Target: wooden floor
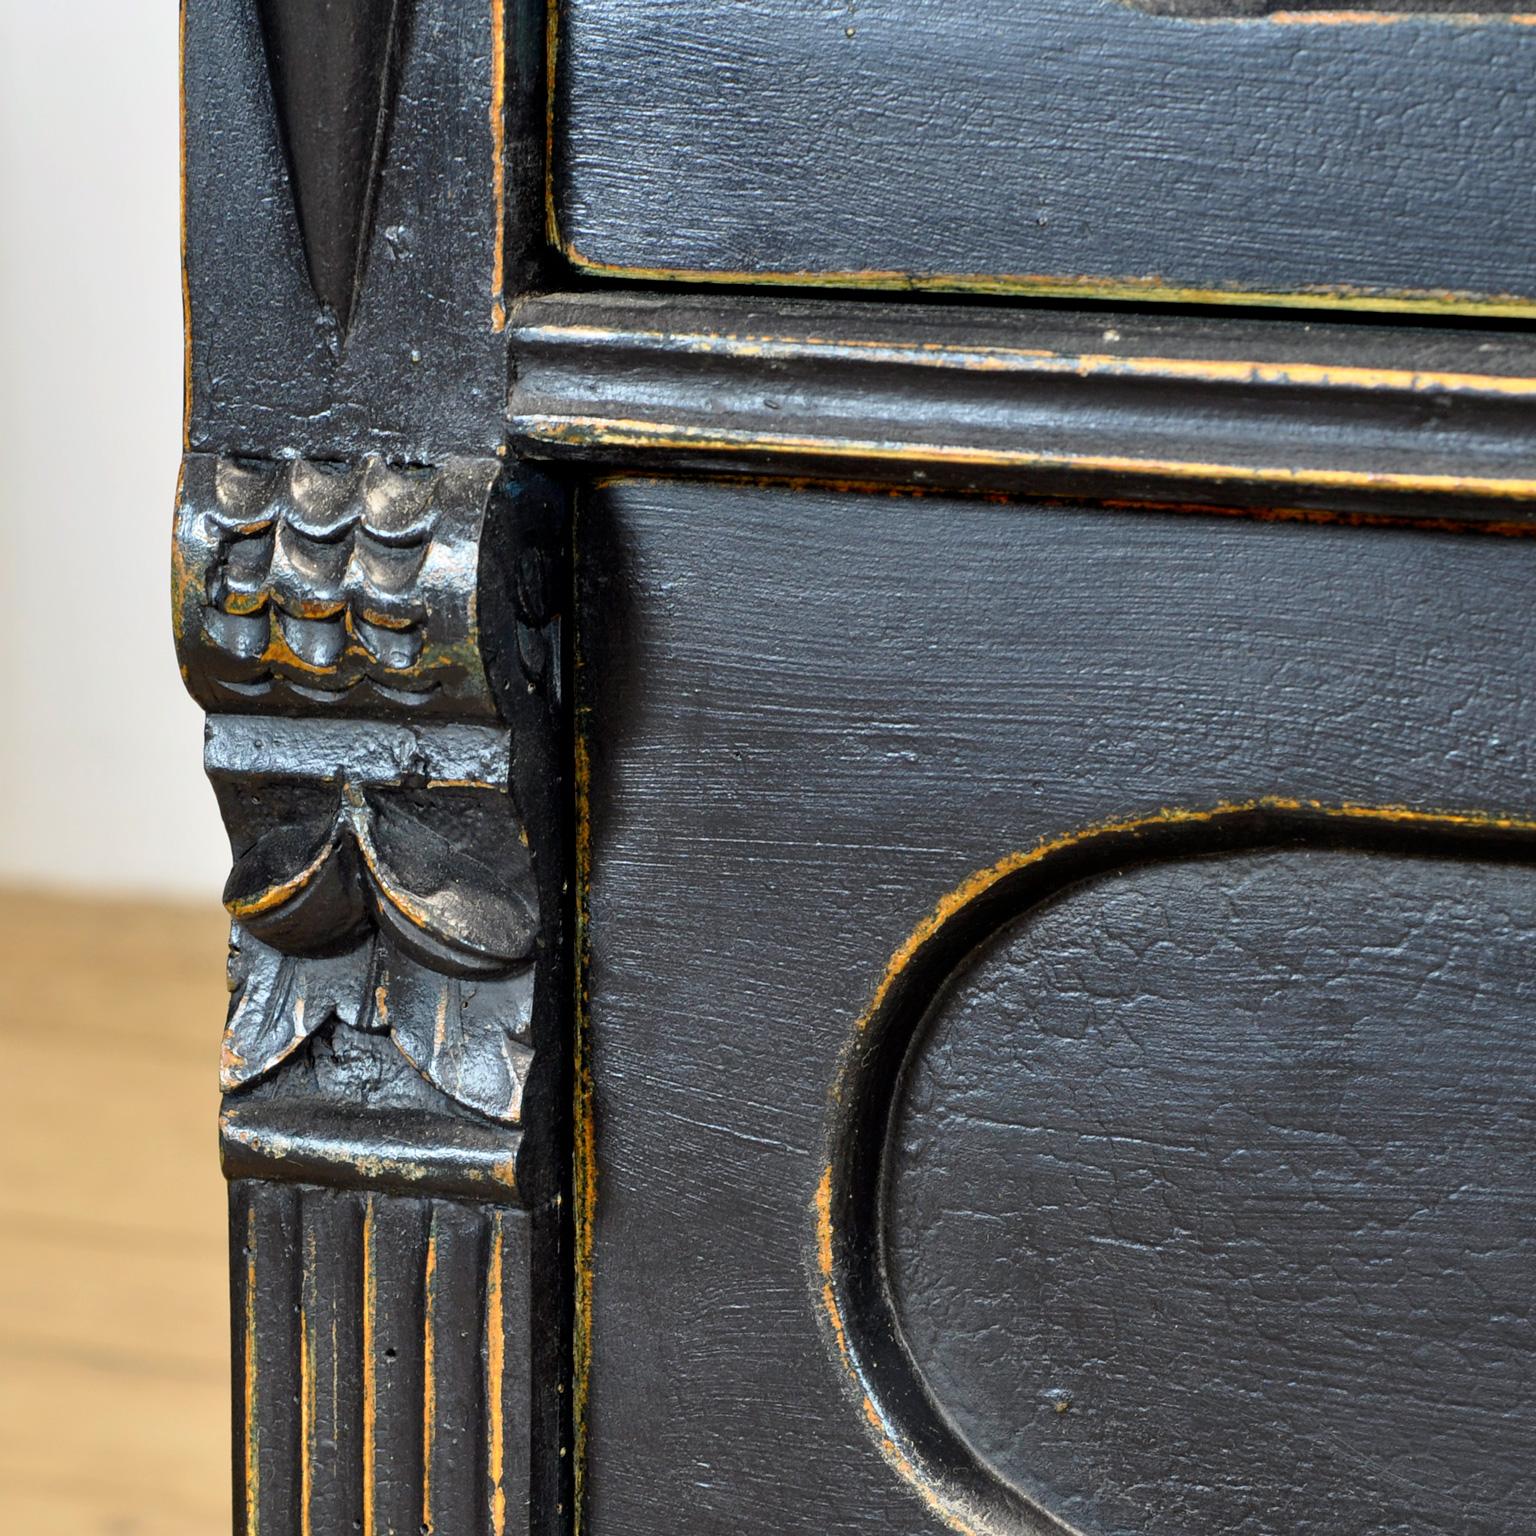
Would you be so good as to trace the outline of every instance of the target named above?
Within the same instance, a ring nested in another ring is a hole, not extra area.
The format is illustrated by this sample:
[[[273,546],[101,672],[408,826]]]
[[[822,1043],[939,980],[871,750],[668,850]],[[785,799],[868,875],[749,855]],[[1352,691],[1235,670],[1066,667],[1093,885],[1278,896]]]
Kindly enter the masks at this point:
[[[0,1533],[33,1536],[217,1536],[229,1529],[227,1313],[224,1198],[216,1151],[216,1079],[219,1036],[226,998],[222,966],[225,926],[216,901],[198,908],[93,901],[0,890],[0,1043],[4,1056],[0,1135]]]

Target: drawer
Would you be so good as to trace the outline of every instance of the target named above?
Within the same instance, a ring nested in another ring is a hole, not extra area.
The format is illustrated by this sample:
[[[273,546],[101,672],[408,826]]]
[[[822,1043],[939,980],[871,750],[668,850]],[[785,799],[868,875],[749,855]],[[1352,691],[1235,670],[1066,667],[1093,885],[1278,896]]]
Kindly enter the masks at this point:
[[[1507,4],[1474,16],[1436,1],[1335,10],[1254,0],[846,0],[700,5],[694,0],[565,0],[558,8],[551,214],[566,257],[593,275],[1328,305],[1530,314],[1536,213],[1526,192],[1536,170],[1530,85],[1536,67],[1536,33]]]
[[[593,1536],[690,1530],[1240,1532],[1516,1530],[1532,1507],[1533,1349],[1536,877],[1529,541],[1496,535],[717,483],[626,480],[586,492],[581,511],[587,971],[578,1180],[586,1526]]]

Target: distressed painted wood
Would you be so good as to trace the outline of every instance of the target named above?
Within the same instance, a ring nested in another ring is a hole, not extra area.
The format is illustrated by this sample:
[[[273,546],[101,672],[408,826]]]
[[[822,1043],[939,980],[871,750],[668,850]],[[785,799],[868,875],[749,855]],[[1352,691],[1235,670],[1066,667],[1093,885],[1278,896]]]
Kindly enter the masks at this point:
[[[193,0],[186,6],[184,87],[187,299],[190,334],[187,446],[208,451],[356,459],[370,453],[425,465],[497,450],[507,357],[501,336],[508,297],[528,284],[542,249],[542,11],[527,0],[333,0],[324,6],[247,0]],[[377,134],[363,133],[343,104],[347,79],[388,70],[381,96],[394,107]],[[393,13],[394,54],[369,53],[369,18],[381,26],[386,8]],[[271,75],[273,59],[306,60],[313,66],[303,80]]]
[[[173,550],[173,610],[183,677],[209,715],[205,761],[231,838],[229,1008],[223,1045],[221,1147],[231,1186],[237,1536],[491,1536],[567,1529],[572,1475],[569,1396],[570,818],[563,623],[570,560],[564,488],[504,456],[505,305],[537,266],[542,16],[516,0],[335,0],[323,5],[198,0],[186,8],[188,418]]]
[[[1247,0],[868,0],[827,7],[592,0],[189,0],[184,33],[188,418],[173,540],[173,610],[182,675],[208,716],[205,762],[231,837],[231,942],[220,1143],[231,1190],[237,1536],[672,1536],[673,1532],[1310,1533],[1515,1529],[1530,1503],[1529,1181],[1518,1153],[1531,1116],[1532,746],[1533,405],[1524,77],[1536,34],[1509,13],[1293,14]],[[1207,299],[1377,306],[1378,317],[1234,314]]]
[[[1521,330],[1306,325],[1183,316],[611,292],[536,296],[518,307],[513,335],[517,371],[511,399],[512,440],[526,456],[569,464],[593,460],[635,468],[735,473],[759,471],[989,490],[1028,487],[1037,492],[1360,510],[1410,516],[1472,515],[1522,521],[1536,493],[1536,354]]]
[[[1508,1529],[1532,1503],[1528,1228],[1536,1191],[1518,1154],[1536,1095],[1528,974],[1536,930],[1533,637],[1526,610],[1536,545],[1495,535],[658,481],[617,481],[583,500],[582,709],[589,774],[588,1128],[597,1172],[589,1203],[588,1529],[637,1533],[720,1526],[747,1532],[1110,1532]],[[661,1380],[676,1411],[646,1413]]]
[[[858,0],[814,6],[788,0],[702,9],[688,0],[563,0],[560,17],[552,212],[566,257],[591,276],[1097,296],[1121,300],[1246,301],[1531,314],[1536,300],[1524,89],[1536,64],[1536,33],[1496,5],[1476,17],[1389,6],[1237,16],[1224,4],[1200,19],[1155,13],[1118,0]]]
[[[955,1427],[932,1438],[993,1522],[1034,1515],[1080,1529],[1173,1530],[1518,1529],[1533,1494],[1527,1459],[1536,1322],[1527,1306],[1536,1186],[1521,1167],[1532,1100],[1531,957],[1536,950],[1536,839],[1471,837],[1431,822],[1393,825],[1386,841],[1345,818],[1313,825],[1276,819],[1166,845],[1203,858],[1118,849],[1110,858],[1132,864],[1032,898],[894,1028],[912,1051],[904,1083],[863,1078],[862,1097],[888,1107],[890,1200],[882,1241],[893,1306],[852,1304],[873,1212],[852,1213],[845,1234],[850,1330],[873,1361],[886,1329],[902,1331],[880,1394],[914,1441],[935,1428],[893,1406],[927,1392]],[[1243,836],[1271,843],[1262,853],[1233,850]]]
[[[231,1189],[236,1394],[249,1408],[241,1415],[236,1448],[237,1529],[290,1531],[451,1532],[490,1536],[531,1529],[530,1361],[547,1370],[552,1363],[531,1334],[538,1324],[529,1304],[530,1216],[527,1212],[382,1193],[357,1193],[239,1180]]]

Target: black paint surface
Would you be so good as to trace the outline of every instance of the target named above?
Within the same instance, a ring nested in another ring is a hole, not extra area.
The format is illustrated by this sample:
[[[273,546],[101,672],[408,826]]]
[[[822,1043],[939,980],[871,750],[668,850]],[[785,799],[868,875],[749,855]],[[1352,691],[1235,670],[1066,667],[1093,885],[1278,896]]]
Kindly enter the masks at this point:
[[[273,94],[312,285],[345,331],[367,247],[372,210],[393,103],[394,65],[406,12],[399,0],[259,0]]]
[[[342,1536],[357,1531],[492,1536],[529,1528],[532,1491],[530,1357],[548,1364],[529,1296],[530,1215],[440,1200],[238,1180],[230,1188],[235,1395],[252,1413],[237,1417],[235,1529],[242,1536],[271,1532]]]
[[[1510,538],[693,484],[624,483],[591,493],[582,514],[584,702],[592,757],[591,1014],[597,1165],[586,1529],[594,1536],[722,1529],[755,1534],[941,1531],[943,1523],[884,1458],[824,1321],[814,1200],[831,1144],[851,1109],[831,1100],[847,1047],[891,956],[947,890],[1012,851],[1100,820],[1277,795],[1362,804],[1531,813],[1536,722],[1528,596],[1536,547]],[[1317,1448],[1285,1495],[1297,1520],[1350,1509],[1351,1485],[1386,1490],[1417,1435],[1411,1404],[1443,1388],[1444,1464],[1412,1475],[1467,1505],[1461,1527],[1424,1505],[1390,1530],[1470,1529],[1531,1502],[1517,1419],[1472,1445],[1489,1406],[1463,1400],[1481,1359],[1495,1397],[1523,1416],[1529,1367],[1506,1259],[1518,1266],[1524,1170],[1506,1168],[1503,1214],[1469,1108],[1489,1109],[1491,1137],[1529,1136],[1520,1036],[1527,883],[1459,863],[1356,866],[1361,855],[1283,855],[1255,867],[1213,861],[1193,891],[1168,872],[1171,939],[1208,954],[1175,968],[1180,1039],[1209,1066],[1189,1114],[1209,1120],[1208,1147],[1260,1142],[1231,1119],[1266,1083],[1281,1116],[1314,1115],[1296,1134],[1295,1177],[1317,1177],[1312,1231],[1337,1237],[1341,1265],[1363,1264],[1372,1238],[1411,1275],[1403,1296],[1362,1273],[1313,1309],[1290,1229],[1260,1228],[1239,1274],[1280,1278],[1263,1296],[1235,1290],[1210,1369],[1241,1395],[1310,1358],[1325,1323],[1405,1397],[1381,1410],[1390,1433],[1366,1468]],[[1186,1530],[1182,1490],[1215,1476],[1202,1513],[1249,1519],[1248,1531],[1292,1529],[1253,1508],[1282,1453],[1251,1445],[1255,1417],[1202,1410],[1197,1433],[1092,1410],[1082,1385],[1054,1434],[1101,1435],[1102,1448],[1036,1462],[1018,1406],[1056,1383],[1005,1369],[1035,1316],[1006,1264],[940,1304],[979,1240],[939,1182],[904,1181],[905,1325],[953,1379],[969,1437],[1064,1502],[1118,1466],[1120,1502],[1093,1511],[1090,1531]],[[1081,1255],[1142,1209],[1212,1211],[1263,1180],[1238,1166],[1218,1188],[1171,1151],[1157,1154],[1142,1185],[1059,1212],[1049,1242],[1165,1294],[1168,1340],[1190,1336],[1211,1300],[1187,1248],[1171,1245],[1165,1268],[1128,1249]],[[1392,1140],[1391,1106],[1424,1105],[1397,1138],[1402,1161],[1337,1188],[1320,1153],[1348,1048],[1362,1065],[1360,1155]],[[1083,936],[1085,959],[1051,979],[1133,999],[1171,983],[1107,922]],[[1078,1042],[1059,1074],[1100,1074],[1079,1099],[1083,1115],[1137,1069],[1150,1095],[1164,1086],[1128,1028]],[[1232,1005],[1262,988],[1267,943],[1308,1005],[1295,1031]],[[1013,1035],[974,1114],[1017,1119],[1021,1062]],[[1484,1224],[1441,1202],[1419,1239],[1403,1200],[1450,1190],[1459,1167]],[[1456,1238],[1473,1233],[1491,1306],[1443,1275]],[[1123,1314],[1106,1371],[1136,1382],[1146,1319]],[[1334,936],[1294,954],[1281,917],[1249,922],[1259,895]],[[1018,1183],[965,1190],[965,1209],[1025,1221]],[[1276,1435],[1301,1412],[1293,1395],[1261,1423]],[[1454,1013],[1434,980],[1444,962]],[[1166,1464],[1148,1478],[1149,1443]]]
[[[599,265],[748,275],[869,273],[916,278],[1130,281],[1155,289],[1398,292],[1536,296],[1530,261],[1536,215],[1526,191],[1536,171],[1526,103],[1536,56],[1536,32],[1494,17],[1481,25],[1423,15],[1372,25],[1176,19],[1109,0],[878,0],[812,5],[793,0],[701,7],[689,0],[567,0],[560,8],[559,108],[555,189],[561,232],[576,260]]]
[[[429,0],[402,8],[392,119],[377,141],[379,159],[331,167],[373,185],[369,218],[360,211],[349,324],[323,274],[345,271],[350,219],[331,202],[309,217],[328,172],[308,157],[303,175],[291,177],[278,106],[285,92],[269,78],[269,51],[250,0],[203,0],[187,7],[185,68],[187,268],[191,334],[189,447],[270,456],[286,451],[340,459],[377,451],[399,463],[495,450],[506,379],[505,347],[493,326],[493,275],[497,215],[492,124],[493,38],[489,0],[469,6]],[[325,29],[283,7],[308,50],[326,49]],[[316,276],[327,303],[312,288],[303,235],[322,236],[327,250]],[[349,53],[323,61],[336,71],[355,67]],[[320,124],[306,140],[321,140],[327,130]]]
[[[925,303],[624,289],[531,297],[515,315],[511,432],[516,451],[536,459],[592,460],[648,471],[775,472],[1041,494],[1320,506],[1419,516],[1525,517],[1536,485],[1536,390],[1521,382],[1536,372],[1536,350],[1527,331],[1423,325],[1295,324],[1161,311],[1123,315],[981,303]]]
[[[1156,865],[1092,882],[1005,929],[951,980],[912,1062],[890,1152],[889,1270],[909,1349],[930,1391],[976,1457],[1076,1526],[1117,1536],[1260,1532],[1503,1533],[1520,1529],[1536,1491],[1528,1453],[1536,1422],[1536,1187],[1529,1156],[1536,1127],[1536,876],[1530,868],[1308,849]]]

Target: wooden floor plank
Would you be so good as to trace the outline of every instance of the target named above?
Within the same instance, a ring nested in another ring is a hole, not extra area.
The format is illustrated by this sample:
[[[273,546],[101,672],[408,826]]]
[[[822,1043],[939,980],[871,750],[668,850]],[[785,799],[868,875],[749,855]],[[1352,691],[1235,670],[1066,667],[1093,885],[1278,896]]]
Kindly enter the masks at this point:
[[[215,1536],[229,1527],[227,1310],[224,1193],[217,1163],[215,1123],[218,1041],[226,997],[223,975],[224,919],[215,901],[199,906],[76,898],[34,891],[0,890],[0,1039],[7,1061],[0,1117],[0,1396],[0,1529],[42,1536]]]

